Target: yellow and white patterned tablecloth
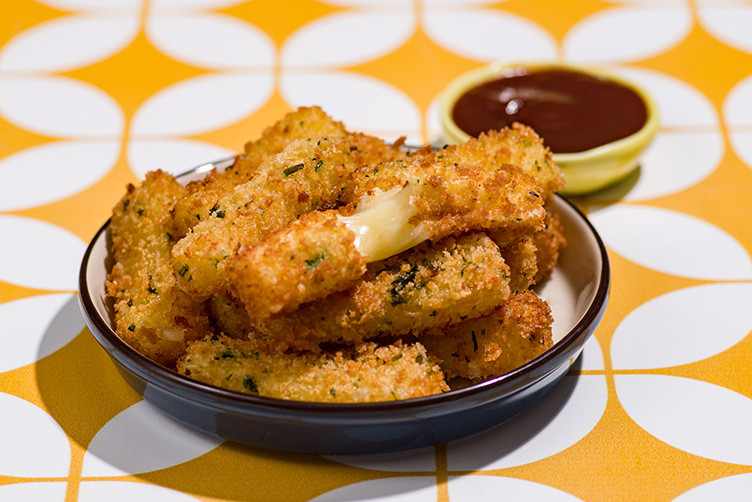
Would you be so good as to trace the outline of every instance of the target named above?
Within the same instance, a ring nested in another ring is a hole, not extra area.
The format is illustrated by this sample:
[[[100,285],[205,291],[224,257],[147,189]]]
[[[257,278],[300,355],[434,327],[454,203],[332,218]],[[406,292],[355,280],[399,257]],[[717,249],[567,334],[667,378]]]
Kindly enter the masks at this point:
[[[0,500],[157,500],[387,500],[450,501],[507,500],[662,501],[747,500],[752,486],[752,134],[752,0],[577,1],[537,0],[482,1],[434,0],[8,0],[0,6],[0,425]],[[603,66],[641,82],[654,95],[661,113],[661,128],[638,173],[612,189],[575,201],[587,212],[608,246],[613,269],[611,299],[605,317],[578,363],[552,394],[529,412],[478,436],[417,451],[374,457],[323,457],[274,452],[229,443],[191,431],[159,413],[128,387],[86,329],[77,302],[77,272],[83,250],[128,184],[156,167],[175,172],[237,152],[265,126],[296,106],[317,104],[349,127],[392,139],[405,134],[410,142],[431,142],[438,136],[437,101],[441,90],[457,75],[492,60],[559,60]]]

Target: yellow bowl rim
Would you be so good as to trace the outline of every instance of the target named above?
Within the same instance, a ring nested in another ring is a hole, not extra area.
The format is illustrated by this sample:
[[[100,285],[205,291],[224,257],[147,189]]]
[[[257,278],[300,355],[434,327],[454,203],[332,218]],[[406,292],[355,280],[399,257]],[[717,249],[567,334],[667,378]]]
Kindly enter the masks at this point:
[[[511,73],[516,68],[537,69],[564,69],[591,75],[616,82],[635,91],[645,103],[647,115],[645,123],[639,130],[628,136],[597,147],[579,152],[567,153],[552,153],[555,162],[570,163],[610,155],[617,151],[628,149],[632,143],[648,142],[657,132],[659,121],[657,107],[652,97],[643,87],[632,81],[601,68],[593,66],[583,66],[560,62],[494,62],[460,75],[447,86],[440,99],[440,116],[442,127],[452,142],[462,143],[472,138],[452,120],[452,112],[454,105],[461,95],[471,88],[483,82]]]

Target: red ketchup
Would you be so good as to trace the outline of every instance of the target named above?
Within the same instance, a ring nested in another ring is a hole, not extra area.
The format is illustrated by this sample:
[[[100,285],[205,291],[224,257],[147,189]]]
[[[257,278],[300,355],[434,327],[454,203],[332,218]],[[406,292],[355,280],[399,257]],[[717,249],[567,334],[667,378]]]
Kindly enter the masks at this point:
[[[571,153],[585,151],[628,136],[640,130],[647,121],[647,105],[636,91],[617,82],[571,70],[554,68],[532,69],[521,67],[500,77],[471,88],[458,99],[452,111],[454,122],[470,136],[476,136],[485,131],[501,129],[517,121],[530,126],[541,136],[553,153]]]

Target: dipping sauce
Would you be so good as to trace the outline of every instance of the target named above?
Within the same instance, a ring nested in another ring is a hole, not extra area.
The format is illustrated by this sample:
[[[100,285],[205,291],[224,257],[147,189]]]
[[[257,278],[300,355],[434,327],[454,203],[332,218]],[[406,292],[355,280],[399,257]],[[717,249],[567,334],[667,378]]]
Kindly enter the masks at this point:
[[[645,125],[647,118],[647,106],[639,94],[630,88],[617,82],[566,69],[529,69],[521,67],[502,76],[474,87],[459,97],[452,110],[453,119],[459,128],[474,137],[485,131],[501,129],[515,122],[523,123],[533,128],[544,140],[553,153],[571,153],[585,151],[628,136],[638,131]]]

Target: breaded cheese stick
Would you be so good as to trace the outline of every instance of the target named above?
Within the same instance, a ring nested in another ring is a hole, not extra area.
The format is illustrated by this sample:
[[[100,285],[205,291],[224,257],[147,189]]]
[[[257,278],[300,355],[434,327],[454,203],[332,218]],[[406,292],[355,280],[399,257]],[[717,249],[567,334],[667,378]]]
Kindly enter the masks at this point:
[[[420,332],[431,327],[443,326],[489,313],[509,297],[509,270],[502,258],[497,245],[483,233],[447,238],[435,244],[428,242],[394,257],[371,265],[368,271],[354,287],[347,291],[333,294],[324,299],[306,304],[291,312],[278,314],[253,323],[258,335],[275,342],[283,348],[296,347],[313,350],[324,342],[358,343],[385,334],[400,336]]]
[[[530,127],[516,122],[510,127],[484,133],[460,146],[455,145],[449,146],[439,153],[446,161],[463,163],[476,162],[502,164],[511,164],[517,166],[533,178],[542,189],[541,194],[546,202],[552,201],[555,191],[563,188],[565,184],[564,179],[553,159],[550,150],[546,147],[542,138]]]
[[[564,186],[564,179],[552,158],[551,152],[533,129],[521,124],[515,124],[511,127],[482,134],[461,145],[448,145],[438,151],[425,147],[411,153],[410,158],[415,162],[421,162],[428,165],[440,160],[447,164],[458,164],[475,166],[483,170],[493,170],[498,166],[509,164],[516,166],[534,179],[540,187],[540,192],[545,202],[552,201],[554,192]],[[400,162],[378,166],[369,166],[360,170],[354,174],[353,181],[347,188],[343,196],[344,201],[355,204],[375,190],[386,191],[402,185],[409,179]]]
[[[323,298],[333,292],[351,287],[366,271],[366,259],[354,245],[355,234],[339,221],[337,210],[306,213],[283,229],[273,233],[262,240],[262,244],[241,247],[237,255],[228,260],[226,271],[234,287],[233,291],[245,304],[248,315],[255,319],[265,317],[279,312],[284,308],[290,310],[302,303],[301,299],[311,301]]]
[[[566,239],[564,235],[564,229],[559,215],[548,210],[544,222],[544,229],[536,233],[533,238],[535,243],[536,251],[537,272],[534,278],[534,284],[542,282],[550,276],[559,259],[560,254],[563,248],[566,247]]]
[[[535,279],[538,272],[538,248],[537,248],[534,235],[527,235],[517,240],[512,242],[501,248],[501,252],[504,259],[510,268],[511,277],[510,282],[510,288],[513,293],[522,293],[535,283]]]
[[[499,236],[491,232],[490,236],[496,241],[507,241],[501,248],[503,257],[511,269],[512,279],[510,283],[513,292],[521,292],[536,284],[540,283],[548,278],[558,262],[561,251],[566,245],[566,239],[564,235],[560,217],[553,209],[553,202],[546,204],[546,214],[544,220],[544,228],[533,234],[523,236],[516,240],[508,241],[508,236]]]
[[[243,153],[237,156],[232,166],[223,171],[212,170],[203,179],[187,184],[188,194],[177,201],[173,210],[174,230],[173,234],[177,239],[181,238],[192,228],[201,221],[208,219],[224,194],[232,190],[235,186],[248,181],[257,173],[258,168],[267,157],[278,154],[290,143],[297,140],[315,140],[331,136],[350,135],[352,146],[358,148],[362,155],[375,155],[389,157],[403,155],[397,146],[388,146],[380,139],[362,134],[350,134],[343,124],[333,119],[317,106],[299,108],[286,114],[283,118],[265,129],[259,139],[246,143]]]
[[[553,320],[549,306],[532,291],[513,295],[500,307],[489,315],[465,321],[447,328],[428,330],[419,336],[419,341],[425,345],[431,355],[441,360],[441,366],[448,378],[461,377],[473,380],[480,380],[510,372],[537,357],[552,346],[551,329]]]
[[[286,354],[277,352],[256,340],[242,340],[214,336],[192,343],[186,354],[178,363],[179,373],[208,384],[239,392],[281,399],[322,402],[367,402],[399,400],[442,393],[449,390],[441,370],[426,354],[421,344],[404,345],[399,341],[392,345],[378,346],[374,343],[366,343],[332,352]]]
[[[211,319],[217,333],[226,335],[232,338],[238,338],[243,339],[248,338],[252,331],[249,318],[244,306],[240,300],[233,296],[228,292],[224,292],[210,298],[205,302]]]
[[[170,211],[176,199],[185,193],[185,188],[170,175],[161,171],[149,172],[139,188],[129,185],[127,193],[114,208],[110,225],[114,266],[108,276],[107,294],[114,298],[116,332],[128,344],[147,357],[166,366],[171,366],[184,352],[186,342],[203,337],[212,332],[204,307],[191,299],[178,288],[170,261],[172,241],[169,231]]]
[[[224,269],[228,258],[234,255],[241,244],[252,243],[287,224],[301,215],[317,208],[333,206],[352,173],[364,160],[348,135],[310,140],[296,140],[288,144],[280,154],[269,157],[260,165],[256,174],[249,182],[240,185],[223,197],[212,210],[208,219],[202,221],[173,246],[173,263],[181,288],[195,299],[201,301],[226,289]]]
[[[517,235],[529,235],[543,228],[545,212],[539,188],[532,179],[514,166],[504,165],[491,169],[439,161],[427,162],[423,158],[411,156],[407,161],[399,161],[400,176],[407,176],[410,181],[406,185],[384,193],[377,192],[363,200],[352,216],[342,216],[336,211],[315,214],[282,228],[272,235],[240,250],[229,262],[227,269],[228,275],[238,295],[245,304],[252,319],[260,319],[278,312],[291,310],[300,305],[349,287],[363,270],[362,263],[379,261],[416,245],[426,239],[439,240],[447,235],[488,230],[503,234],[510,239]],[[394,161],[381,172],[394,169]],[[316,262],[319,267],[310,267],[311,262]]]

